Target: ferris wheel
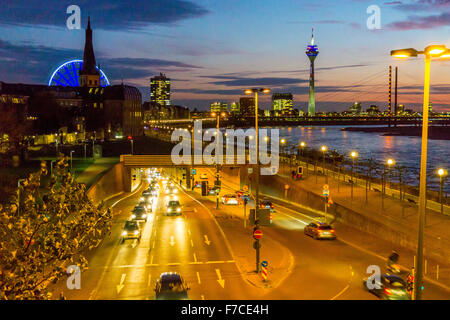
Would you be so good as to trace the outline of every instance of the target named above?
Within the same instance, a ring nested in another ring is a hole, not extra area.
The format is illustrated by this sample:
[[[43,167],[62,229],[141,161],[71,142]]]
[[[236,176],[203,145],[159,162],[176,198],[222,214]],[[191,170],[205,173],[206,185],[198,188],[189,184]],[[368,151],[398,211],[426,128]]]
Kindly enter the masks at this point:
[[[67,86],[76,87],[80,86],[79,75],[83,64],[83,60],[71,60],[60,65],[53,73],[48,83],[49,86]],[[96,67],[100,72],[100,86],[104,87],[110,85],[110,83],[103,71]]]

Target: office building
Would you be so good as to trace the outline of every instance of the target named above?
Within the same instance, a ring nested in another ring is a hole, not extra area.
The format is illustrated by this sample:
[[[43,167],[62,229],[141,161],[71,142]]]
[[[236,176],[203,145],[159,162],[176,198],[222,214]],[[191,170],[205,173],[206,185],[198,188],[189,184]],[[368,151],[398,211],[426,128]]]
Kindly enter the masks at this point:
[[[171,85],[170,79],[165,76],[165,74],[160,73],[160,75],[151,78],[150,83],[150,104],[158,104],[162,106],[167,106],[171,105],[171,99],[170,95]]]

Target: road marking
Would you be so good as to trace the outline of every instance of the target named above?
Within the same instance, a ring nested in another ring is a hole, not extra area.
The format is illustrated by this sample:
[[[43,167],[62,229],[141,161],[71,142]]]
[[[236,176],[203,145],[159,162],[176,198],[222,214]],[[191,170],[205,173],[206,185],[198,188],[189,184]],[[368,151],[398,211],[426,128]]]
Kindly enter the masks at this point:
[[[170,236],[170,242],[169,242],[172,247],[174,246],[175,242],[174,241],[174,237],[172,236]]]
[[[153,254],[151,255],[150,264],[153,264]]]
[[[155,241],[153,241],[152,248],[153,250],[155,247]]]
[[[194,261],[197,262],[197,258],[195,253],[193,254],[194,258]]]
[[[126,276],[125,272],[123,275],[122,273],[121,279],[119,285],[116,286],[117,294],[121,294],[120,293],[124,286],[124,284],[123,284],[125,280]]]
[[[210,245],[211,241],[209,241],[207,235],[204,235],[205,241],[205,243],[209,246]]]
[[[208,261],[204,263],[208,264],[212,264],[225,263],[225,261]]]
[[[189,262],[189,264],[202,264],[205,262]]]
[[[172,266],[179,265],[182,263],[168,263],[167,266]]]
[[[194,246],[192,238],[190,241],[191,243],[191,247],[195,247]]]
[[[194,208],[194,212],[197,212],[198,211],[197,208]]]
[[[225,262],[229,263],[234,263],[236,261],[232,260],[229,260]]]
[[[189,228],[188,231],[189,236],[191,236],[191,232]]]
[[[223,280],[220,273],[220,270],[219,269],[215,269],[217,276],[218,276],[218,280],[217,280],[221,287],[224,288],[225,282],[224,278]]]
[[[201,295],[201,299],[204,300],[205,300],[205,299],[204,295]]]
[[[330,300],[334,300],[345,292],[350,286],[350,284],[347,284],[345,288],[344,286],[344,289],[340,291],[337,295],[330,299]]]
[[[201,284],[201,281],[200,277],[199,272],[197,272],[198,284]]]

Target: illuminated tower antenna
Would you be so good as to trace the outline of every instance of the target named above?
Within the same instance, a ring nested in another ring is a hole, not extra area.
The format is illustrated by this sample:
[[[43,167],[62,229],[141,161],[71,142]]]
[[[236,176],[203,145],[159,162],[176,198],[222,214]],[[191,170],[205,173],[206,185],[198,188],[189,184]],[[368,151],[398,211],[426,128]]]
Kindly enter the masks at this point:
[[[319,54],[318,48],[315,44],[314,46],[314,40],[313,29],[312,27],[311,45],[307,46],[306,53],[310,61],[310,72],[309,93],[308,114],[310,116],[315,116],[315,93],[314,72],[314,61],[318,54]]]

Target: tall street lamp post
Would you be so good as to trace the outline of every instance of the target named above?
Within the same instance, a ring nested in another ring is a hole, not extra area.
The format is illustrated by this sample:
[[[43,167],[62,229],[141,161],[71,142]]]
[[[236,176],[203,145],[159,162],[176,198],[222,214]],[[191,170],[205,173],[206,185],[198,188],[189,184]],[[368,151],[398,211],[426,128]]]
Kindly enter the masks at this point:
[[[444,181],[448,174],[447,170],[440,168],[437,172],[440,178],[440,187],[439,196],[439,200],[441,207],[441,213],[442,215],[444,211],[443,208],[443,191]]]
[[[389,159],[387,160],[388,170],[388,185],[390,189],[391,187],[391,166],[395,165],[396,164],[395,160],[391,159]]]
[[[216,136],[216,144],[217,142],[216,151],[216,181],[215,185],[216,197],[216,209],[219,209],[219,192],[218,192],[220,185],[219,161],[219,151],[220,145],[219,141],[220,125],[220,117],[225,117],[226,113],[222,112],[222,113],[218,112],[214,112],[210,114],[212,115],[210,116],[216,117],[216,129],[217,127]]]
[[[265,88],[253,88],[251,89],[246,89],[244,92],[249,95],[254,94],[255,100],[255,124],[256,146],[256,173],[255,178],[256,176],[255,187],[255,224],[257,227],[258,223],[257,222],[259,217],[258,213],[259,201],[259,178],[260,174],[259,155],[259,142],[258,119],[258,92],[265,94],[269,93],[271,89]],[[259,245],[257,245],[256,254],[257,258],[256,267],[256,272],[259,273]]]
[[[328,177],[325,171],[325,154],[327,150],[327,146],[323,145],[321,148],[321,150],[323,154],[323,172],[325,176],[325,183],[328,184]]]
[[[358,153],[356,151],[352,151],[350,155],[352,159],[352,163],[351,178],[352,183],[351,184],[351,198],[353,201],[353,195],[354,179],[353,181],[354,169],[355,160],[358,156]]]
[[[431,58],[450,58],[450,50],[443,45],[430,45],[425,48],[424,51],[417,51],[416,49],[410,48],[390,51],[391,56],[401,58],[417,57],[419,54],[423,54],[425,58],[424,87],[423,109],[421,160],[419,192],[419,201],[418,212],[419,217],[418,238],[417,257],[415,270],[414,283],[413,298],[417,300],[421,300],[421,291],[423,279],[423,250],[424,230],[425,220],[426,198],[426,180],[427,158],[428,121],[429,94],[430,84],[430,72]]]

